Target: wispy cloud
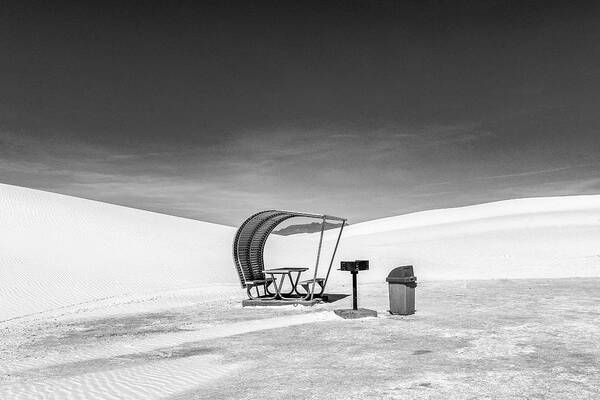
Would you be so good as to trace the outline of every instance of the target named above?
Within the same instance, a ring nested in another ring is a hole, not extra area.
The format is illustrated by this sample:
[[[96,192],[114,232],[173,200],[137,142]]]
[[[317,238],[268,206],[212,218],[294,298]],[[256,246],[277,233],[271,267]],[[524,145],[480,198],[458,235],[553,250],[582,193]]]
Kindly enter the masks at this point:
[[[524,177],[548,174],[563,171],[588,167],[595,166],[600,166],[600,163],[585,163],[587,164],[582,164],[551,168],[536,170],[510,174],[505,174],[488,176],[480,177],[475,178],[475,180],[492,180],[509,178]]]
[[[511,185],[501,188],[507,198],[524,197],[535,197],[558,196],[596,194],[600,193],[600,178],[583,178],[579,179],[557,179],[544,182],[533,182],[526,186],[520,185]]]

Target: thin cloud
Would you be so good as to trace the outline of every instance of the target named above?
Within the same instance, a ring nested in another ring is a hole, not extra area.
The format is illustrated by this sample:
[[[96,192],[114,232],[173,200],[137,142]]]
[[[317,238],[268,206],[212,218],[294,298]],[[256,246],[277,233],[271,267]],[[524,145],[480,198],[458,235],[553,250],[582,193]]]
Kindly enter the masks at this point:
[[[588,164],[583,164],[552,168],[537,170],[511,174],[507,174],[488,176],[475,178],[474,180],[491,180],[518,177],[533,176],[547,174],[555,172],[563,171],[588,167],[592,166],[596,166],[600,165],[600,164],[596,163],[586,163]]]

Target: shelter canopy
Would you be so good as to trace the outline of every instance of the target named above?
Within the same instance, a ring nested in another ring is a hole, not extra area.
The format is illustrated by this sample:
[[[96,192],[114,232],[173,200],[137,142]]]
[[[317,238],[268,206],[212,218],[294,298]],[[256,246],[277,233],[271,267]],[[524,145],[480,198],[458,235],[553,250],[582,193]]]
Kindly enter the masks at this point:
[[[328,215],[279,210],[265,210],[257,213],[245,220],[238,230],[235,237],[233,245],[233,256],[242,287],[246,287],[246,282],[260,279],[264,279],[264,260],[263,256],[264,248],[267,238],[278,225],[287,220],[294,217],[303,217],[319,219],[323,223],[328,220],[337,221],[341,221],[343,226],[347,222],[345,218],[337,217]]]

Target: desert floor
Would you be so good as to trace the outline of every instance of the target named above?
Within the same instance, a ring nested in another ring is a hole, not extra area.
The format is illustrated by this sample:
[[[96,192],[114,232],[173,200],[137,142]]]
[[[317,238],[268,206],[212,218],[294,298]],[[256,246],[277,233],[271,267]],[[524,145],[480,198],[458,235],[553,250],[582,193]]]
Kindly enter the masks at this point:
[[[391,316],[386,312],[388,304],[386,284],[359,285],[359,306],[377,310],[380,317],[343,321],[330,310],[350,307],[350,297],[314,307],[241,308],[244,290],[232,285],[110,298],[0,322],[0,399],[144,399],[163,398],[182,399],[377,399],[474,398],[513,399],[517,398],[572,399],[600,398],[600,278],[541,280],[421,281],[417,289],[417,314],[410,316]],[[336,293],[351,293],[348,286],[333,288]]]

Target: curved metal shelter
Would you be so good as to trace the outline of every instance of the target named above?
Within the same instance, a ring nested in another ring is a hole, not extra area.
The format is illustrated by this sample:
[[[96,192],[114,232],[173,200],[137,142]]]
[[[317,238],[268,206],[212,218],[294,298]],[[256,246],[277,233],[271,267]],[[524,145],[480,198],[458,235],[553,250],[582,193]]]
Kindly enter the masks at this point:
[[[325,224],[327,220],[343,222],[340,230],[323,287],[326,283],[346,220],[347,219],[333,216],[281,210],[267,210],[256,213],[244,221],[236,233],[233,244],[233,257],[242,287],[255,286],[255,282],[263,284],[265,280],[263,252],[266,241],[273,230],[281,223],[293,217],[307,217],[321,220],[321,230],[312,288],[310,295],[312,299],[317,274]]]

